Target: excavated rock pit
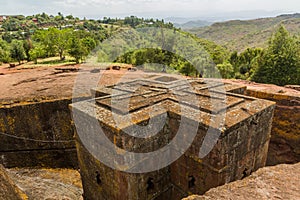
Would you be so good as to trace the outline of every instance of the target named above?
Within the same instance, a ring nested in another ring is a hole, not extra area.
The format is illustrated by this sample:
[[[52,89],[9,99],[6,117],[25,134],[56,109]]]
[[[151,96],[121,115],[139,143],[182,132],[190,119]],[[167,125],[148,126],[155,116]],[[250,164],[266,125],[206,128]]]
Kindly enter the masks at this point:
[[[13,69],[9,69],[5,66],[0,66],[0,132],[5,134],[0,135],[0,163],[9,167],[48,167],[52,168],[62,167],[77,168],[77,159],[73,137],[72,123],[68,105],[72,98],[73,87],[76,80],[78,70],[59,69],[55,67],[40,67],[32,69],[23,69],[21,65]],[[275,165],[281,163],[295,163],[300,162],[300,132],[299,99],[300,93],[298,86],[281,87],[242,81],[225,80],[225,82],[246,86],[248,90],[235,91],[235,92],[259,98],[275,101],[277,104],[275,112],[267,165]],[[43,194],[50,199],[82,199],[82,190],[80,184],[80,178],[77,170],[63,170],[27,168],[14,168],[7,171],[2,170],[0,182],[1,188],[0,199],[33,199],[35,195],[43,200]],[[251,197],[251,192],[247,195],[246,191],[258,191],[257,195],[263,199],[275,198],[290,199],[299,199],[299,193],[299,164],[294,165],[282,165],[271,168],[264,168],[255,173],[250,177],[237,182],[245,186],[235,186],[239,188],[244,188],[244,190],[236,190],[236,196],[227,199],[246,199],[238,197]],[[102,76],[99,85],[109,85],[117,83],[127,71],[101,70],[95,70],[94,67],[81,67],[82,72],[89,78],[97,78],[100,72]],[[141,78],[153,77],[157,75],[138,71],[127,74],[126,80]],[[57,133],[62,131],[66,134],[61,139],[72,142],[65,144],[57,143]],[[53,111],[49,118],[44,116],[48,111],[41,109],[47,105],[52,104]],[[25,111],[28,113],[19,120],[14,120],[13,116]],[[222,193],[215,193],[214,197],[196,197],[199,198],[222,199]],[[37,107],[36,114],[33,120],[30,110]],[[67,181],[62,179],[63,174],[73,180]],[[3,121],[7,116],[11,116],[12,121]],[[89,91],[81,95],[86,97],[90,95]],[[254,182],[260,186],[260,189],[253,185]],[[15,130],[29,130],[21,133]],[[62,122],[59,116],[65,116]],[[39,134],[34,134],[37,129]],[[206,194],[211,194],[213,189]],[[42,123],[34,123],[35,120]],[[19,145],[9,145],[15,143]]]

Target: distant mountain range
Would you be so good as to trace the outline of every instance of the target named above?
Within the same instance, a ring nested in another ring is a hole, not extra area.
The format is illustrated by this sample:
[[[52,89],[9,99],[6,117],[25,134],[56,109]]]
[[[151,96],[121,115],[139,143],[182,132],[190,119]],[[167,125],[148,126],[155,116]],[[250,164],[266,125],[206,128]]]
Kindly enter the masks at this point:
[[[196,28],[208,26],[214,23],[206,21],[198,20],[196,21],[190,21],[185,23],[179,24],[181,23],[174,23],[174,26],[178,28],[187,29]]]
[[[221,12],[208,11],[206,12],[192,12],[192,11],[187,13],[183,12],[181,13],[182,17],[177,16],[178,12],[173,13],[168,12],[168,17],[163,17],[165,21],[175,23],[182,24],[186,23],[190,21],[199,21],[197,20],[212,22],[222,22],[230,20],[247,20],[259,18],[274,17],[279,15],[283,13],[286,13],[291,14],[296,12],[287,11],[289,12],[277,10],[272,11],[260,10],[245,10],[243,11]],[[160,16],[158,12],[157,14],[153,15],[153,14],[148,17],[156,16]],[[174,17],[169,17],[172,16]]]
[[[276,17],[262,18],[251,20],[234,20],[223,22],[213,23],[212,25],[203,27],[203,23],[197,28],[192,28],[187,30],[187,31],[197,35],[198,37],[210,40],[215,42],[231,50],[243,51],[248,47],[266,47],[268,40],[271,36],[281,24],[285,26],[292,34],[300,34],[300,13],[296,13],[294,14],[288,14],[280,15]],[[189,23],[185,23],[193,25],[193,22]]]

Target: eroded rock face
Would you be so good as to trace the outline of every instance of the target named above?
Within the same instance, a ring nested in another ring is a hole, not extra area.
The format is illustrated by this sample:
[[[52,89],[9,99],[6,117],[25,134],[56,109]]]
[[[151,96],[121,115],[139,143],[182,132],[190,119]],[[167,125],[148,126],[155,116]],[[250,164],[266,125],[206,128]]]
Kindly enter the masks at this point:
[[[77,156],[75,147],[75,143],[73,138],[74,132],[71,120],[71,115],[68,106],[72,101],[71,99],[57,99],[59,100],[43,101],[44,102],[29,103],[21,102],[17,104],[7,105],[0,105],[0,164],[3,164],[6,168],[17,167],[35,167],[35,166],[59,168],[77,168]]]
[[[262,168],[247,178],[212,189],[205,193],[205,195],[201,196],[194,195],[184,199],[185,200],[246,200],[253,200],[292,199],[300,199],[300,163],[292,165],[278,165],[278,166]]]
[[[260,84],[252,82],[247,81],[235,80],[224,80],[225,82],[230,83],[247,86],[247,89],[243,91],[245,95],[255,97],[257,98],[270,100],[276,102],[276,106],[273,120],[271,133],[271,137],[268,154],[267,165],[271,166],[279,164],[294,164],[300,162],[300,94],[299,87],[298,85],[282,87],[278,86],[269,84]]]
[[[272,126],[272,136],[270,141],[270,145],[268,154],[267,165],[289,164],[300,162],[300,103],[300,92],[296,93],[296,95],[289,94],[284,92],[284,90],[266,91],[259,91],[252,89],[247,89],[247,95],[252,96],[259,98],[271,100],[276,102],[276,106]]]
[[[2,73],[0,81],[0,162],[6,168],[21,167],[38,167],[61,168],[78,168],[77,157],[74,138],[73,139],[74,132],[72,124],[71,115],[68,105],[72,102],[73,87],[79,74],[86,79],[98,80],[101,72],[101,77],[100,85],[106,85],[115,83],[120,79],[127,70],[113,71],[104,71],[99,68],[95,68],[92,66],[80,66],[80,72],[78,66],[58,68],[54,67],[40,67],[32,69],[23,69],[19,66],[14,69],[8,69],[0,65],[0,73]],[[146,76],[151,76],[147,73],[132,72],[125,76],[129,79]],[[80,93],[77,97],[86,98],[90,97],[90,87]]]
[[[26,194],[21,191],[11,179],[2,165],[0,165],[0,199],[5,200],[27,200],[28,198]]]
[[[63,169],[30,169],[24,168],[22,169],[8,169],[8,175],[23,192],[27,195],[29,200],[45,200],[43,199],[52,200],[83,200],[82,193],[82,188],[81,181],[79,173],[75,170]],[[1,191],[0,193],[0,199],[8,199],[6,198],[1,198]],[[18,199],[16,198],[11,200]]]

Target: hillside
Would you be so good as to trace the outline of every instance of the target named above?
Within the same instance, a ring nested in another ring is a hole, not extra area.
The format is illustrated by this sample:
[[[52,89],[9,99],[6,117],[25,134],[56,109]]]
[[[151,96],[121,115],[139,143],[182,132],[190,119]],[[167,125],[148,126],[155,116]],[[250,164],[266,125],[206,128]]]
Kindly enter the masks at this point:
[[[300,14],[296,13],[298,14],[282,15],[271,18],[263,18],[251,20],[234,20],[225,22],[215,23],[210,26],[190,29],[188,31],[202,38],[214,41],[216,43],[226,47],[231,50],[243,51],[248,47],[266,47],[268,39],[275,31],[282,23],[286,28],[289,31],[293,34],[299,34],[300,28]]]
[[[174,23],[174,26],[178,28],[187,29],[196,28],[208,26],[212,24],[211,22],[199,20],[195,20],[197,21],[191,21],[184,23]]]
[[[9,63],[11,67],[22,64],[25,60],[29,62],[31,61],[35,64],[41,64],[41,59],[58,57],[57,59],[49,61],[49,63],[64,64],[78,64],[85,61],[87,57],[91,56],[99,62],[117,62],[130,64],[141,66],[146,63],[157,63],[172,67],[176,71],[190,75],[198,75],[198,71],[193,68],[188,62],[177,55],[170,53],[176,50],[189,54],[198,51],[197,57],[193,56],[193,62],[198,63],[211,59],[217,64],[223,64],[229,57],[229,52],[224,48],[210,41],[199,38],[189,33],[176,28],[172,23],[164,22],[164,20],[139,18],[134,16],[126,17],[123,19],[113,19],[105,17],[101,20],[87,19],[81,19],[71,16],[63,16],[61,13],[56,16],[48,15],[44,13],[31,16],[24,16],[20,15],[12,16],[2,16],[2,21],[0,21],[0,63]],[[116,57],[117,47],[123,50],[130,50],[126,54]],[[147,46],[155,46],[151,49],[142,47]],[[169,52],[159,48],[160,46],[169,50]],[[163,27],[165,30],[162,36],[161,32]],[[117,46],[111,45],[112,40]],[[202,73],[206,72],[203,68]],[[140,49],[136,49],[137,45]],[[100,52],[96,52],[98,48]]]

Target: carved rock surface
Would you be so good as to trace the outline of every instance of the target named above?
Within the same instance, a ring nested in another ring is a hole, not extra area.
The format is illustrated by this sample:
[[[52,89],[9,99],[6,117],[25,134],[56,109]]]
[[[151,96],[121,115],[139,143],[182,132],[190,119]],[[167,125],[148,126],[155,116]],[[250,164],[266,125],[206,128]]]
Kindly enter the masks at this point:
[[[18,187],[27,195],[29,200],[82,200],[82,188],[81,181],[79,173],[75,170],[63,169],[33,169],[23,168],[19,169],[15,168],[16,169],[7,169],[9,177],[13,180]],[[10,198],[2,198],[0,193],[0,199],[6,200]]]
[[[224,82],[234,84],[241,86],[245,86],[248,88],[244,92],[245,95],[255,97],[257,98],[270,100],[276,102],[276,106],[272,126],[270,143],[267,161],[266,165],[271,166],[281,164],[294,164],[300,162],[300,96],[299,85],[290,86],[282,87],[274,85],[268,84],[261,84],[253,82],[238,80],[224,80]]]
[[[3,200],[26,200],[28,199],[25,193],[22,192],[11,179],[7,173],[7,172],[3,166],[1,164],[0,166],[0,199]]]
[[[75,103],[70,106],[74,112],[74,124],[76,124],[76,136],[77,150],[83,183],[85,198],[94,200],[110,199],[121,200],[128,199],[132,200],[147,199],[180,199],[190,194],[202,194],[211,188],[245,177],[265,165],[270,135],[272,115],[276,103],[232,93],[232,90],[242,90],[242,88],[215,81],[204,81],[200,79],[180,80],[162,76],[151,79],[138,79],[109,86],[92,89],[92,93],[99,98]],[[224,127],[219,128],[217,123],[224,118]],[[152,133],[156,134],[145,137],[145,133]],[[135,129],[136,125],[142,125],[142,128]],[[169,158],[175,158],[175,162],[170,161]]]
[[[264,200],[277,199],[300,199],[300,163],[292,165],[278,165],[278,166],[262,168],[245,179],[234,182],[212,189],[207,192],[202,196],[198,196],[194,195],[184,199],[185,200],[232,200],[230,199],[239,200],[258,200],[256,199]]]

